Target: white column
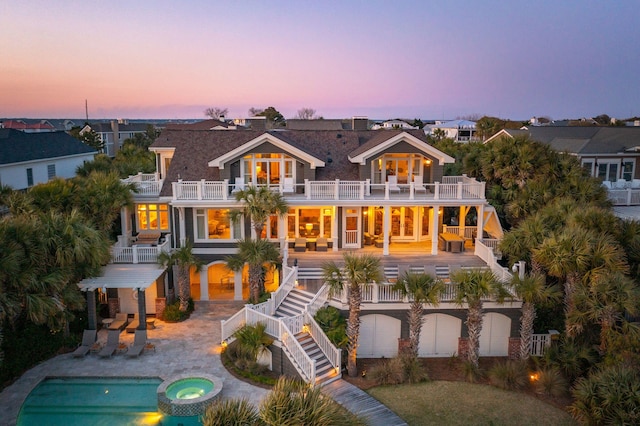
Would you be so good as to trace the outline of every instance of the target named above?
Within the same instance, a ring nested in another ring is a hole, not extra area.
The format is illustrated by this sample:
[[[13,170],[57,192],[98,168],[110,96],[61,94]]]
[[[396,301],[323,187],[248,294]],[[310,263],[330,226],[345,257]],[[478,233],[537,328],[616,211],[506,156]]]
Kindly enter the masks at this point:
[[[203,266],[200,272],[200,289],[201,297],[200,299],[204,301],[211,300],[209,299],[208,272],[208,268],[205,264],[205,266]]]
[[[183,247],[186,241],[186,235],[185,214],[185,208],[183,207],[178,207],[179,221],[180,242],[180,246]]]
[[[484,204],[482,204],[477,207],[477,215],[478,213],[477,222],[477,239],[481,239],[483,238],[484,218]]]
[[[431,225],[432,245],[432,255],[437,255],[438,251],[439,226],[439,206],[434,206],[433,211],[433,216]]]
[[[337,252],[339,247],[338,246],[338,227],[339,219],[337,213],[338,210],[336,206],[332,206],[332,226],[331,237],[333,242],[332,247],[332,251],[333,251]]]
[[[383,236],[383,255],[385,256],[389,255],[389,242],[390,230],[391,214],[391,210],[390,206],[386,205],[384,207]]]
[[[459,235],[464,238],[465,236],[465,227],[466,215],[468,211],[468,207],[464,206],[460,206],[459,213],[459,222],[458,227],[459,225]]]
[[[234,300],[243,300],[242,289],[242,271],[236,271],[234,274]]]
[[[132,233],[131,221],[129,215],[129,207],[125,206],[121,208],[121,235],[125,236],[125,240],[129,245],[129,237],[131,237]]]

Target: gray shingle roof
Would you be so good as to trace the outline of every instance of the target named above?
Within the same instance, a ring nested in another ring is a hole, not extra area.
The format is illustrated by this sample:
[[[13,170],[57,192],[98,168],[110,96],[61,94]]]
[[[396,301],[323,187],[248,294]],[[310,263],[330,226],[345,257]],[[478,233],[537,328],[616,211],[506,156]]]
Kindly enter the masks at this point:
[[[221,130],[203,131],[165,129],[153,144],[152,148],[174,147],[175,152],[160,195],[171,196],[171,183],[181,179],[187,181],[201,180],[202,179],[215,181],[221,179],[219,169],[207,166],[210,161],[221,156],[266,133],[262,131],[249,130],[245,131],[225,131]],[[337,178],[345,180],[359,180],[358,165],[350,162],[348,158],[349,154],[373,146],[397,135],[400,131],[309,131],[275,130],[268,133],[312,156],[325,162],[325,166],[316,169],[316,180],[332,180]],[[426,142],[423,131],[408,132]]]
[[[56,158],[80,154],[98,153],[93,148],[81,142],[77,139],[64,132],[26,133],[17,130],[9,129],[0,129],[0,164],[9,164],[51,158]]]

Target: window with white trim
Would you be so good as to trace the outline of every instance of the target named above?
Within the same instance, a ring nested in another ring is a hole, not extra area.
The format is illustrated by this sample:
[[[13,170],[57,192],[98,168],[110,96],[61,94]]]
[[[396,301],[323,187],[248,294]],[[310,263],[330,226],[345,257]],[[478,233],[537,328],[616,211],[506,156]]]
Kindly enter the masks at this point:
[[[244,178],[245,184],[270,185],[279,185],[284,178],[295,178],[295,174],[294,159],[286,154],[274,153],[253,153],[243,157],[241,164],[241,174]]]
[[[169,231],[169,212],[167,204],[137,204],[136,208],[137,230],[150,230]]]
[[[48,164],[47,167],[48,180],[51,180],[55,178],[56,176],[56,169],[55,164]]]
[[[195,209],[195,216],[194,227],[196,240],[236,240],[242,238],[242,219],[236,223],[230,220],[229,213],[229,209],[202,209]]]
[[[27,183],[28,187],[30,187],[34,185],[33,173],[33,169],[32,168],[28,168],[26,169],[27,179]]]
[[[622,178],[627,181],[629,181],[633,180],[635,173],[635,160],[633,159],[623,159],[622,166]]]
[[[407,184],[413,181],[414,176],[419,176],[423,174],[423,169],[422,164],[427,161],[427,158],[419,154],[385,154],[373,160],[371,164],[372,170],[371,174],[373,183],[380,184],[387,181],[388,176],[398,176],[397,182],[403,184]]]

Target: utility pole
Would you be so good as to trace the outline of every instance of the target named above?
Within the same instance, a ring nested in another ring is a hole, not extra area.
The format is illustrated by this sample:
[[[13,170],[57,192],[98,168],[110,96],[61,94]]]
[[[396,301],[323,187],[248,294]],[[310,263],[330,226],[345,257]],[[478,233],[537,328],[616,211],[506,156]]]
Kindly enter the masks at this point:
[[[85,99],[85,109],[86,121],[88,124],[88,106],[87,99]]]

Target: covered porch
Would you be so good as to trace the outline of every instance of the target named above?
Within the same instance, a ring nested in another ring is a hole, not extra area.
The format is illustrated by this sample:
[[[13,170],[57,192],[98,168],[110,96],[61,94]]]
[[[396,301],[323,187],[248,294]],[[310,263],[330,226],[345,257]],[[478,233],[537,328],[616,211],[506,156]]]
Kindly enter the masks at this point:
[[[86,293],[88,316],[88,329],[97,330],[98,322],[97,298],[96,293],[108,304],[110,315],[115,317],[115,313],[139,313],[139,324],[138,329],[146,329],[147,313],[156,313],[156,299],[165,295],[165,287],[159,282],[165,270],[157,264],[110,264],[104,267],[100,276],[91,278],[87,278],[79,282],[78,286],[81,291]]]

